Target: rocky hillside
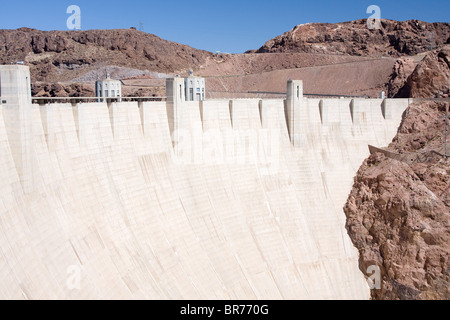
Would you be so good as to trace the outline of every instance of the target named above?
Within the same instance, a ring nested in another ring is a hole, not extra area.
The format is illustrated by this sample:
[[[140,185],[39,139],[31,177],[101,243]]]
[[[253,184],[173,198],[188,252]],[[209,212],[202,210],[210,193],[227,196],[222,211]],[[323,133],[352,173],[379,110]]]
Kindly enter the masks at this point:
[[[307,93],[362,95],[374,97],[381,91],[388,91],[390,97],[416,96],[427,93],[421,85],[431,82],[431,91],[438,89],[442,96],[448,93],[445,89],[446,74],[427,74],[428,63],[440,64],[444,71],[443,61],[448,61],[448,54],[444,52],[429,61],[409,80],[419,61],[414,55],[450,42],[450,23],[427,23],[418,21],[396,22],[383,19],[382,30],[368,30],[365,19],[351,22],[332,24],[309,24],[298,26],[285,34],[269,41],[260,49],[255,52],[243,54],[215,54],[165,40],[153,35],[134,30],[42,31],[26,28],[15,30],[0,30],[0,65],[23,60],[31,69],[33,95],[39,96],[67,96],[94,95],[94,81],[105,77],[108,72],[115,79],[128,79],[146,77],[149,81],[139,81],[139,85],[130,82],[122,91],[128,95],[162,96],[165,92],[158,81],[155,85],[153,80],[176,74],[187,75],[189,69],[193,69],[197,75],[210,77],[208,92],[232,91],[239,95],[249,91],[285,91],[285,80],[294,77],[304,80]],[[338,87],[335,82],[330,84],[329,71],[336,77],[345,78]]]
[[[416,20],[399,22],[390,20],[382,20],[380,30],[371,30],[367,28],[367,19],[355,21],[331,24],[315,23],[300,25],[282,35],[270,40],[255,52],[259,53],[276,52],[297,52],[326,53],[368,56],[385,56],[398,57],[404,55],[414,55],[418,53],[432,50],[450,42],[450,23],[428,23]]]
[[[396,97],[433,98],[446,98],[450,97],[450,46],[445,47],[445,48],[428,53],[420,63],[416,67],[413,72],[409,75],[404,84],[394,96]]]
[[[395,160],[380,153],[375,153],[368,158],[357,173],[354,186],[344,210],[347,216],[347,230],[360,255],[360,269],[365,274],[370,265],[380,266],[382,279],[381,290],[372,290],[372,299],[450,299],[450,270],[449,266],[450,248],[450,160],[443,160],[444,122],[442,118],[449,111],[450,103],[438,102],[425,102],[412,105],[408,110],[398,134],[388,149],[396,154],[414,155],[412,162]]]
[[[443,98],[450,97],[449,86],[450,88],[450,45],[443,46],[443,48],[426,53],[421,57],[419,56],[414,59],[410,57],[401,57],[395,63],[391,75],[387,84],[388,97],[401,98],[405,98],[409,97],[418,98]],[[415,61],[418,57],[422,60]]]
[[[400,97],[406,98],[408,92],[404,88],[410,76],[415,69],[418,64],[419,63],[408,57],[400,57],[395,63],[392,69],[392,72],[386,85],[387,90],[387,94],[389,98]]]
[[[164,40],[154,35],[141,32],[133,29],[125,30],[58,31],[42,31],[25,28],[15,30],[0,30],[0,64],[7,64],[21,60],[30,65],[33,81],[45,81],[50,82],[71,80],[81,76],[87,72],[106,66],[114,66],[131,68],[141,70],[149,70],[155,72],[170,73],[197,67],[204,62],[206,58],[213,55],[208,52],[195,49],[188,46]]]
[[[360,253],[360,269],[365,274],[369,266],[376,265],[380,267],[382,280],[381,289],[372,291],[372,299],[450,299],[450,159],[444,160],[445,125],[444,118],[450,116],[450,102],[422,101],[411,105],[406,111],[397,135],[386,151],[375,152],[363,163],[355,178],[355,183],[344,210],[347,217],[347,229],[353,243]],[[448,46],[428,53],[417,64],[412,58],[401,58],[395,63],[393,73],[388,84],[390,96],[424,98],[449,98],[450,73],[449,52]],[[450,154],[450,131],[447,138],[447,154]],[[450,130],[450,120],[446,130]]]

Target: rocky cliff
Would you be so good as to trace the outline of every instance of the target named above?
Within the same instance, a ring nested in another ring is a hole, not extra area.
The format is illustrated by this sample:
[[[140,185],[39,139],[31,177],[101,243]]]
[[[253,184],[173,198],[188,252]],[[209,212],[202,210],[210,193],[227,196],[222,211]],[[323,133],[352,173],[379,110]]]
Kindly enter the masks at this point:
[[[450,97],[450,45],[440,50],[436,50],[429,53],[419,63],[405,81],[404,86],[393,96],[398,97],[429,98],[446,98]]]
[[[370,30],[367,26],[367,19],[348,22],[331,24],[319,23],[314,23],[299,25],[284,34],[270,40],[257,50],[258,53],[277,52],[296,52],[333,53],[368,56],[384,56],[399,57],[405,55],[414,55],[418,53],[432,50],[450,42],[450,23],[428,23],[416,20],[402,22],[389,20],[382,20],[380,29]]]
[[[449,111],[450,103],[431,102],[412,105],[408,110],[398,134],[387,150],[400,154],[419,154],[432,156],[417,157],[415,162],[407,163],[389,158],[381,153],[375,153],[368,158],[357,173],[354,186],[344,210],[347,216],[347,230],[360,255],[360,269],[365,273],[369,266],[376,265],[381,268],[382,285],[380,290],[372,290],[372,299],[450,299],[450,270],[449,266],[450,246],[450,162],[442,157],[444,141],[444,121],[442,117]]]
[[[402,98],[408,97],[408,92],[404,88],[407,82],[409,77],[415,69],[418,63],[412,59],[408,57],[400,57],[395,63],[392,69],[392,72],[389,78],[387,85],[387,94],[389,98],[398,97],[404,97]]]

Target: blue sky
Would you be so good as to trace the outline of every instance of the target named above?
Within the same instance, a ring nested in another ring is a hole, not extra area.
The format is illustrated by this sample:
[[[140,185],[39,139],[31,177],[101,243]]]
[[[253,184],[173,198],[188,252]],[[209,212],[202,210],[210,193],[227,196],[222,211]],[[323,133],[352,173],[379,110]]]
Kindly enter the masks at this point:
[[[66,12],[68,5],[78,5],[81,9],[81,29],[113,29],[138,27],[141,21],[145,32],[152,33],[164,39],[181,43],[200,49],[233,53],[240,53],[250,49],[257,49],[268,40],[289,30],[296,25],[311,22],[340,22],[366,18],[371,16],[365,12],[369,5],[378,5],[381,9],[381,17],[386,19],[403,20],[415,19],[431,22],[450,22],[450,0],[329,0],[325,1],[313,0],[306,1],[298,0],[280,0],[276,1],[262,0],[195,0],[191,1],[167,0],[130,0],[124,1],[112,0],[108,1],[90,0],[55,0],[25,1],[17,0],[15,1],[2,1],[0,12],[0,29],[12,29],[27,27],[43,30],[67,30],[66,21],[69,16]]]

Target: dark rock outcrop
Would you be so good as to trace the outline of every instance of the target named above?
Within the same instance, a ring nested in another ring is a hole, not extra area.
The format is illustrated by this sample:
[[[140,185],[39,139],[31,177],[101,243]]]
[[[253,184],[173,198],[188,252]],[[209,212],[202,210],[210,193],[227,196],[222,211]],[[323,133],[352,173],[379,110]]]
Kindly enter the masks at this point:
[[[393,97],[400,96],[399,92],[406,84],[410,75],[411,75],[417,65],[411,58],[403,57],[398,59],[395,63],[393,67],[392,73],[389,79],[387,86],[387,93],[388,97]],[[408,97],[406,92],[403,92],[407,95],[404,97]]]
[[[92,97],[96,95],[92,87],[77,83],[66,84],[60,83],[52,83],[50,84],[37,82],[32,84],[32,95],[36,97]]]
[[[450,97],[450,46],[446,46],[445,48],[428,53],[422,61],[417,66],[409,77],[404,85],[395,95],[395,97],[431,98],[446,98]]]

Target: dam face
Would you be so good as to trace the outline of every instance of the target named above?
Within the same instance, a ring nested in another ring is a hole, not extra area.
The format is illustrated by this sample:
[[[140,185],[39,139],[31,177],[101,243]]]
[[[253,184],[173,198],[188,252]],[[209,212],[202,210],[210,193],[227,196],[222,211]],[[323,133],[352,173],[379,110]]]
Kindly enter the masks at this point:
[[[350,192],[356,172],[369,153],[368,144],[385,147],[395,135],[409,100],[329,99],[305,99],[296,89],[296,81],[288,83],[289,95],[286,100],[211,100],[199,102],[186,102],[173,96],[166,102],[51,104],[41,106],[30,103],[28,91],[2,89],[0,122],[0,299],[370,299],[369,287],[358,266],[358,253],[347,234],[343,207]],[[0,67],[3,87],[9,74],[27,76],[28,69],[22,66]]]

